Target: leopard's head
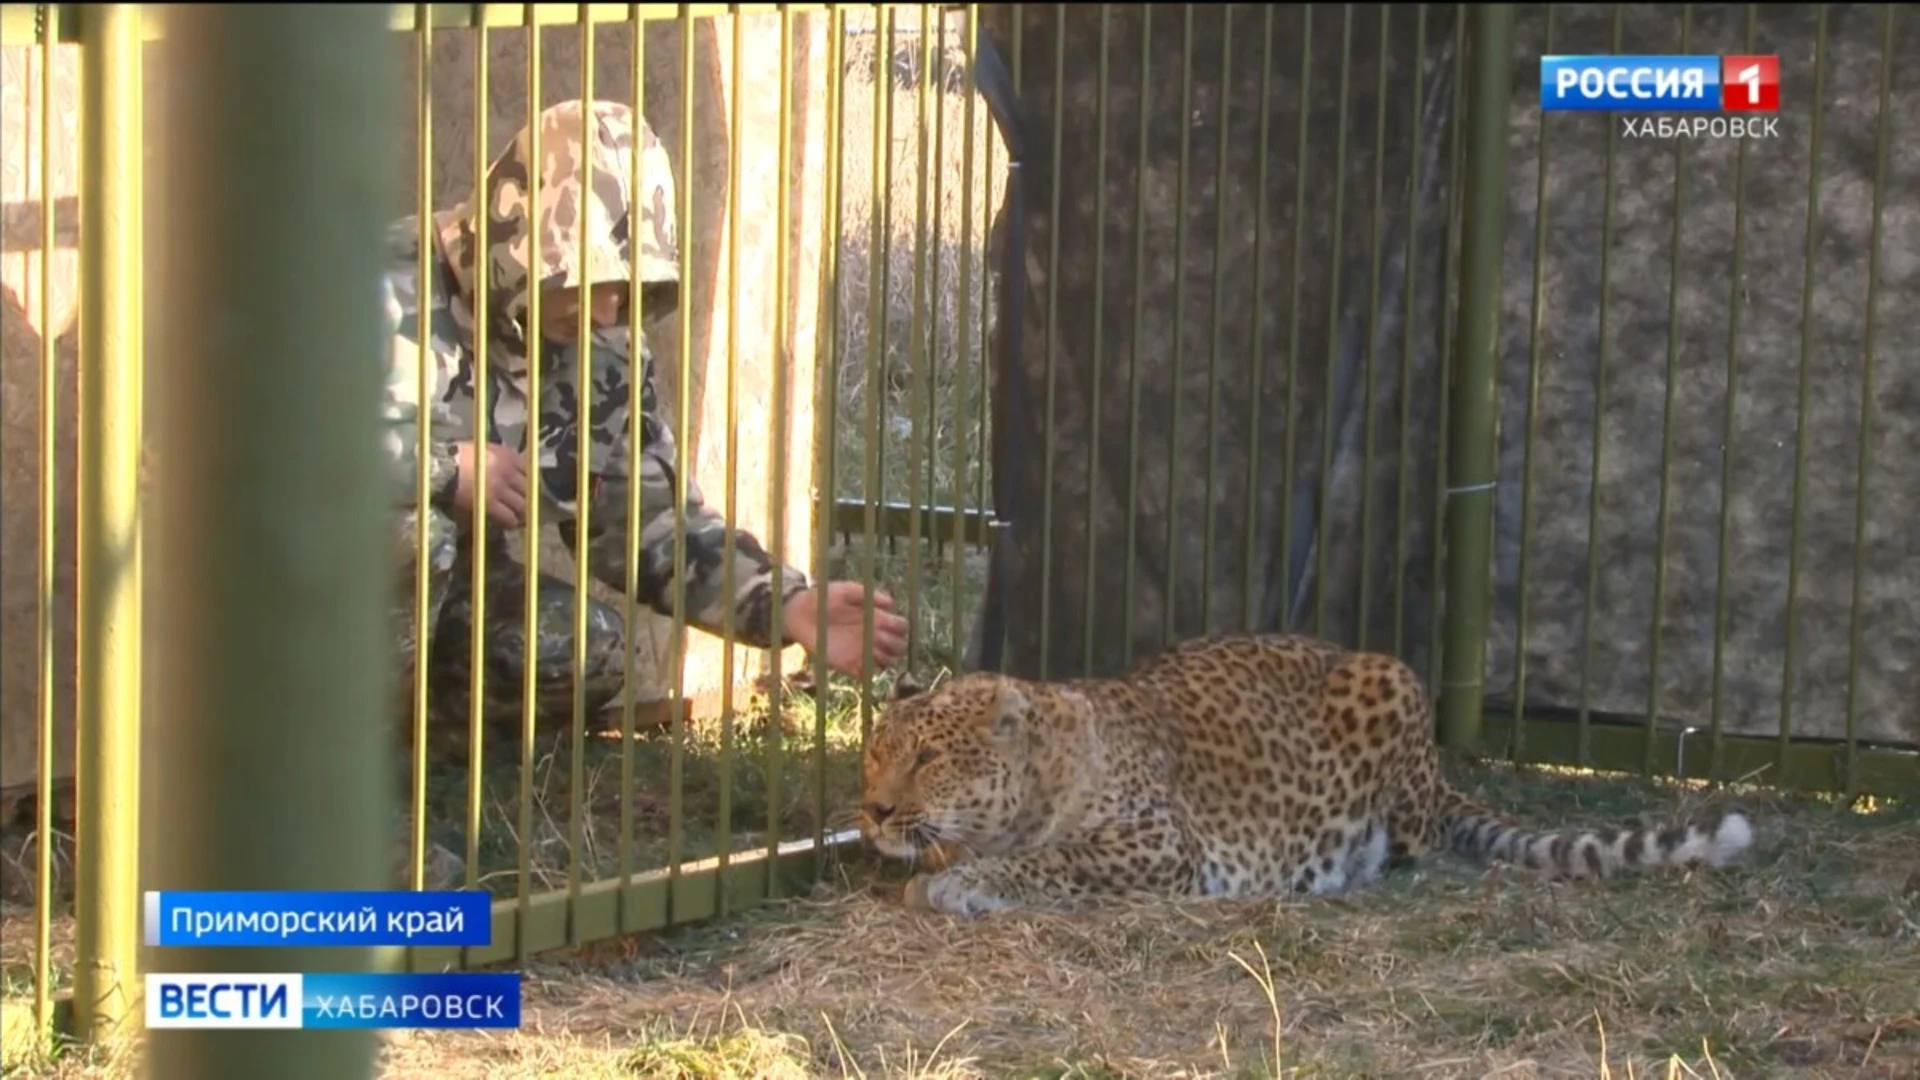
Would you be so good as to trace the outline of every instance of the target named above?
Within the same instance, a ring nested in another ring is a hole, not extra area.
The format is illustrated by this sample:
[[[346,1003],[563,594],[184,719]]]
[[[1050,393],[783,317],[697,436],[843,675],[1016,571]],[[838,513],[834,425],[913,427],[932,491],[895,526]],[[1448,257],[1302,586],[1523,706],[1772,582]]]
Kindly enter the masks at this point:
[[[1038,797],[1039,763],[1048,725],[1035,722],[1034,699],[1043,689],[1001,674],[975,672],[925,690],[906,679],[896,682],[892,700],[876,722],[863,759],[863,792],[858,818],[863,836],[884,856],[915,860],[957,849],[988,854],[1003,852],[1018,843],[1023,817]]]

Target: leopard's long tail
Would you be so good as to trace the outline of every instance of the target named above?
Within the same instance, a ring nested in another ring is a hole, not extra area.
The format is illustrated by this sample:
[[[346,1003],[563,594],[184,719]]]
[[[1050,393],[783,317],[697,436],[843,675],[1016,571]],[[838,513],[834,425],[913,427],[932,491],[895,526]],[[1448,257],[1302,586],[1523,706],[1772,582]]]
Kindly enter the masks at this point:
[[[1484,863],[1499,861],[1561,877],[1609,878],[1620,871],[1696,865],[1723,866],[1735,860],[1753,844],[1752,825],[1742,813],[1728,812],[1714,820],[1662,829],[1585,828],[1538,831],[1520,826],[1449,788],[1443,795],[1442,819],[1446,845],[1453,853]]]

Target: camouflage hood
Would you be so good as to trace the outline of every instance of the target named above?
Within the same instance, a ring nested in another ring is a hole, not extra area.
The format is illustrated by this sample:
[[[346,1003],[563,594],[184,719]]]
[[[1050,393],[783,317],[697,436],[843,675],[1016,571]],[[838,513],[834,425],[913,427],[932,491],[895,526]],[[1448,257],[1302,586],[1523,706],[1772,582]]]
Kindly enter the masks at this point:
[[[634,280],[633,268],[640,284],[678,284],[678,251],[674,215],[674,185],[664,147],[644,120],[622,103],[595,101],[582,139],[583,102],[576,99],[550,106],[516,136],[488,169],[484,189],[488,277],[487,316],[496,340],[523,346],[530,291]],[[478,206],[471,200],[437,216],[437,232],[461,301],[453,308],[471,317],[477,284],[474,254]],[[639,191],[633,189],[636,139],[639,147]],[[531,141],[535,124],[539,133],[537,169]],[[537,190],[528,180],[537,172]]]

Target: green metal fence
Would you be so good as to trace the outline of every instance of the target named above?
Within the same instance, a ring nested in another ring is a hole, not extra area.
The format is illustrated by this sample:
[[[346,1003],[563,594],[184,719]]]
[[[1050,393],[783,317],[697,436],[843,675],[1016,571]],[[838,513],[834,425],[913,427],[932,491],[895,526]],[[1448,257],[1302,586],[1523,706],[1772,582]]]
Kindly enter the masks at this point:
[[[487,95],[498,86],[550,104],[556,67],[532,47],[518,70],[498,71],[491,35],[572,26],[577,57],[562,69],[589,101],[613,77],[675,159],[682,301],[657,357],[678,421],[677,473],[733,521],[745,513],[775,556],[809,547],[807,574],[889,589],[912,626],[908,664],[919,671],[988,662],[1053,678],[1113,669],[1143,646],[1225,628],[1296,629],[1423,657],[1449,745],[1495,756],[1855,793],[1912,790],[1915,740],[1870,740],[1858,722],[1868,558],[1849,578],[1844,739],[1805,741],[1792,723],[1809,423],[1796,421],[1779,730],[1776,738],[1723,727],[1736,444],[1711,455],[1718,523],[1708,664],[1665,657],[1680,369],[1700,350],[1668,333],[1662,387],[1645,708],[1618,723],[1564,672],[1536,663],[1542,646],[1590,671],[1610,646],[1592,626],[1606,599],[1602,455],[1613,447],[1594,403],[1588,460],[1538,452],[1543,386],[1565,388],[1545,343],[1553,323],[1600,315],[1592,401],[1605,402],[1618,188],[1616,161],[1643,163],[1607,118],[1539,118],[1528,82],[1542,52],[1608,50],[1568,26],[1610,19],[1612,51],[1736,51],[1695,37],[1695,9],[1680,11],[1673,41],[1625,43],[1626,8],[1509,5],[432,5],[397,7],[420,152],[409,169],[426,265],[444,119],[436,58],[458,49],[471,86],[471,162],[482,178],[506,136]],[[527,569],[522,725],[512,739],[482,723],[490,661],[477,632],[468,643],[470,716],[432,710],[425,646],[406,686],[403,883],[494,890],[493,944],[468,950],[414,950],[393,962],[419,969],[524,961],[533,954],[722,914],[806,887],[848,837],[858,756],[880,689],[830,676],[821,657],[798,673],[759,653],[762,695],[746,701],[734,650],[725,650],[713,701],[688,690],[681,648],[687,617],[668,624],[661,704],[638,703],[632,667],[607,738],[576,695],[562,732],[535,729],[538,571],[553,561],[534,501],[516,553]],[[142,41],[171,40],[164,8],[6,6],[7,45],[33,49],[40,83],[36,1020],[50,1024],[63,978],[55,971],[55,53],[77,42],[82,70],[75,1031],[101,1034],[131,1014],[141,819]],[[1849,545],[1875,551],[1882,596],[1901,581],[1872,518],[1877,351],[1901,5],[1883,8],[1866,244],[1864,345],[1847,364],[1858,384]],[[1599,289],[1552,287],[1552,164],[1564,141],[1605,149],[1598,232],[1580,231]],[[1537,493],[1549,482],[1588,490],[1577,563],[1530,561]],[[1736,420],[1747,210],[1723,198],[1732,217],[1732,269],[1697,270],[1727,297],[1722,424]],[[1803,332],[1796,393],[1806,415],[1814,330],[1821,124],[1826,106],[1808,109]],[[1674,671],[1712,683],[1705,726],[1662,719]],[[259,799],[263,789],[188,763],[190,744],[163,756],[210,791]],[[498,601],[485,586],[485,505],[472,521],[474,627]],[[1688,144],[1676,140],[1671,161],[1674,251],[1685,213]],[[1173,303],[1167,332],[1151,304],[1163,231]],[[1818,9],[1812,99],[1827,102],[1826,8]],[[576,592],[571,667],[585,669],[588,587]],[[259,761],[290,769],[302,743],[255,744]],[[630,645],[642,619],[629,558],[623,604]],[[805,529],[789,528],[788,492],[811,491]],[[1186,386],[1201,386],[1202,420],[1182,415]],[[1534,604],[1544,574],[1578,583]],[[691,417],[722,475],[696,461]],[[414,619],[428,612],[425,571],[412,586]],[[1531,185],[1514,131],[1536,142]],[[1163,590],[1157,613],[1136,618],[1136,598]],[[1309,238],[1308,222],[1331,221],[1331,249]],[[742,460],[763,472],[766,491],[747,490]],[[1518,543],[1503,548],[1502,515],[1517,518]],[[576,581],[590,578],[585,544],[572,556]],[[1670,298],[1681,294],[1678,255],[1666,274]],[[435,753],[443,738],[465,736],[461,754]],[[622,68],[594,47],[618,37]]]

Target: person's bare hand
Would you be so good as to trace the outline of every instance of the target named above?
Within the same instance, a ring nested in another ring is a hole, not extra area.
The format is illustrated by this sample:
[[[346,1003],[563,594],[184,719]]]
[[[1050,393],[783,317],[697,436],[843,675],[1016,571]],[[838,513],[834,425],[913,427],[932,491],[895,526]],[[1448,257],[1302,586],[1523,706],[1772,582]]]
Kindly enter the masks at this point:
[[[485,443],[487,491],[484,505],[488,517],[509,528],[518,528],[524,520],[527,507],[528,479],[524,460],[519,453],[502,444]],[[477,445],[470,441],[454,443],[458,478],[452,502],[456,511],[470,514],[475,502],[475,484],[477,472]]]
[[[809,653],[822,655],[828,667],[856,679],[870,673],[865,666],[865,620],[869,600],[873,609],[873,663],[878,670],[886,670],[899,661],[906,651],[908,621],[894,612],[894,600],[882,590],[869,593],[861,583],[840,581],[801,591],[790,598],[783,612],[788,635],[808,649]],[[820,607],[824,603],[826,615],[825,637],[818,640]]]

